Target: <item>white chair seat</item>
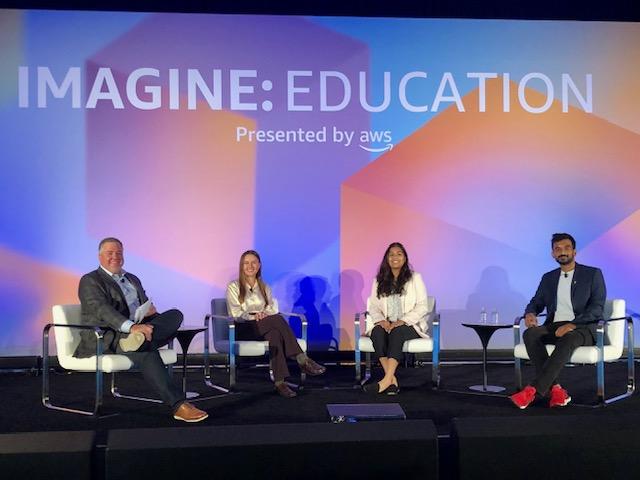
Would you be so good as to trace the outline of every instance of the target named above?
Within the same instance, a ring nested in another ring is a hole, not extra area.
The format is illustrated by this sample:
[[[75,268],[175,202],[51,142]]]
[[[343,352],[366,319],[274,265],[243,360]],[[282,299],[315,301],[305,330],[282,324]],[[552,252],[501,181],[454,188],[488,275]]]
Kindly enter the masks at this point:
[[[583,364],[596,364],[598,360],[598,351],[596,346],[584,346],[582,347],[578,347],[572,354],[569,361],[570,363]],[[604,345],[604,362],[610,362],[615,361],[621,357],[622,353],[619,347],[611,345]],[[530,359],[527,353],[525,343],[520,343],[514,347],[514,356],[517,358],[528,360]],[[554,345],[546,345],[546,348],[549,355],[554,351],[555,347]]]
[[[235,355],[240,356],[262,356],[268,353],[268,341],[248,340],[250,341],[235,341]],[[216,352],[228,354],[229,352],[229,341],[218,341],[216,344]],[[303,339],[297,338],[297,341],[303,352],[307,352],[307,342]]]
[[[119,354],[103,354],[100,359],[100,367],[103,372],[110,373],[129,370],[133,367],[133,362],[127,356]],[[59,357],[60,364],[64,369],[87,372],[95,372],[96,368],[96,357],[78,358],[70,356]],[[158,350],[161,358],[165,365],[173,364],[177,362],[177,354],[175,350],[167,349],[162,349]]]
[[[440,379],[439,369],[440,339],[440,316],[436,310],[436,302],[434,296],[427,296],[427,302],[428,312],[427,319],[428,329],[427,331],[430,336],[423,338],[422,337],[405,341],[402,350],[405,354],[432,353],[432,360],[431,379],[435,388],[438,388]],[[359,313],[356,314],[355,331],[355,376],[356,382],[361,383],[362,373],[361,354],[365,352],[365,377],[363,381],[367,381],[370,377],[371,373],[371,353],[375,352],[371,338],[361,333],[367,330],[367,325],[371,326],[368,313],[369,307],[369,299],[367,302],[367,310],[361,318]],[[361,324],[363,328],[361,331]]]
[[[591,364],[596,365],[596,380],[598,401],[599,405],[606,405],[630,396],[635,392],[634,347],[633,322],[630,316],[626,316],[626,305],[624,299],[610,299],[605,302],[603,314],[603,318],[608,321],[604,323],[604,331],[597,332],[596,343],[602,344],[602,364],[598,358],[598,345],[577,347],[573,352],[568,362],[576,364]],[[604,363],[616,361],[622,357],[625,343],[625,331],[627,338],[627,379],[626,392],[610,398],[605,398]],[[520,325],[525,317],[518,317],[514,329],[514,353],[515,383],[517,388],[521,389],[523,385],[521,359],[529,360],[525,344],[520,339]],[[551,354],[555,349],[555,345],[545,345],[548,353]]]
[[[405,341],[403,345],[403,353],[427,353],[433,351],[433,340],[430,338],[419,338]],[[370,353],[374,352],[373,344],[370,337],[366,336],[360,336],[358,340],[358,345],[361,352]]]
[[[86,415],[97,416],[102,402],[103,387],[102,383],[103,373],[111,373],[111,393],[117,397],[156,403],[163,403],[158,399],[127,395],[118,392],[115,382],[115,373],[129,370],[135,365],[126,355],[106,353],[101,355],[97,366],[95,355],[85,358],[77,358],[72,356],[81,340],[80,335],[81,329],[64,327],[64,325],[81,325],[81,305],[55,305],[52,309],[53,323],[45,326],[43,333],[43,377],[42,402],[48,408]],[[58,361],[61,367],[71,371],[88,372],[96,372],[94,410],[81,410],[53,404],[50,399],[49,384],[49,331],[51,327],[54,332]],[[177,354],[175,350],[163,348],[158,351],[162,360],[165,365],[171,365],[177,362]]]

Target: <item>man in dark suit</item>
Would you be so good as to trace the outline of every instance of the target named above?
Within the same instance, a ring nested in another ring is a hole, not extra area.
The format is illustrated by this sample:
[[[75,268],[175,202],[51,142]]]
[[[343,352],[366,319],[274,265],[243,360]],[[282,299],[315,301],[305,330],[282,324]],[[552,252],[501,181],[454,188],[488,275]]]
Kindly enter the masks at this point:
[[[549,407],[558,407],[567,405],[571,400],[569,393],[556,382],[558,375],[577,347],[595,345],[596,323],[603,318],[606,290],[604,279],[600,269],[575,263],[576,245],[575,240],[571,235],[564,233],[557,233],[552,236],[552,256],[560,264],[559,268],[544,274],[536,292],[525,310],[525,324],[527,328],[523,336],[527,352],[536,369],[536,378],[523,389],[510,397],[511,401],[521,409],[526,408],[537,396],[550,396]],[[537,316],[546,308],[547,314],[544,325],[538,326]],[[555,344],[554,352],[549,357],[545,344]]]
[[[168,343],[175,335],[183,319],[182,313],[175,309],[159,314],[149,300],[138,277],[122,270],[124,262],[122,243],[117,238],[110,237],[102,240],[99,245],[99,268],[81,277],[79,288],[79,295],[82,313],[81,320],[83,324],[105,328],[103,349],[105,353],[125,354],[142,372],[146,381],[151,385],[165,403],[171,407],[175,419],[190,422],[198,422],[208,417],[207,413],[198,409],[186,401],[182,392],[172,381],[157,350]],[[91,331],[82,331],[81,340],[74,355],[81,358],[95,355],[96,339]],[[143,318],[136,318],[136,310],[140,311],[139,315],[144,314]]]

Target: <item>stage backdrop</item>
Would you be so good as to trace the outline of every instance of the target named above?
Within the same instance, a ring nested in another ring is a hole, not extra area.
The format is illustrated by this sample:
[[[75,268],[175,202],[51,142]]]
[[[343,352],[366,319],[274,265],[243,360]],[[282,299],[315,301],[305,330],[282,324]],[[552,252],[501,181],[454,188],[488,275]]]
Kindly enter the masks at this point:
[[[631,312],[640,308],[637,287],[640,280],[640,191],[637,186],[640,145],[640,25],[625,23],[297,17],[2,10],[0,14],[0,139],[2,144],[0,267],[0,355],[38,354],[42,329],[54,303],[76,303],[79,276],[97,267],[97,241],[115,235],[124,241],[127,269],[139,275],[159,309],[182,308],[188,325],[200,325],[213,297],[223,296],[228,282],[237,276],[239,253],[253,247],[262,254],[264,274],[285,310],[305,312],[314,349],[353,349],[353,316],[362,310],[386,246],[393,241],[404,242],[414,269],[422,274],[441,314],[444,348],[479,348],[478,338],[459,324],[477,320],[483,307],[506,323],[522,312],[543,273],[554,268],[549,243],[552,232],[568,231],[578,239],[579,261],[603,268],[610,297],[624,297]],[[492,346],[506,348],[512,343],[510,332],[497,333]]]

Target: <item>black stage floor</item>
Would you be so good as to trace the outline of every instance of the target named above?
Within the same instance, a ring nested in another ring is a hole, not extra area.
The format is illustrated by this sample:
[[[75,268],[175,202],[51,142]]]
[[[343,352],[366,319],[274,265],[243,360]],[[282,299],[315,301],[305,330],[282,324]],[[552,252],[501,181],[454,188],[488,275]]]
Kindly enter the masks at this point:
[[[63,437],[96,432],[90,444],[87,479],[129,478],[134,467],[139,466],[136,478],[163,478],[139,463],[139,457],[118,461],[128,455],[135,455],[137,447],[156,448],[154,455],[170,455],[161,473],[180,463],[179,473],[201,473],[205,456],[231,461],[231,478],[255,478],[254,474],[233,475],[237,464],[229,459],[238,454],[236,442],[253,442],[251,452],[265,452],[275,444],[287,443],[283,459],[287,474],[277,478],[299,478],[300,471],[307,478],[335,478],[360,478],[388,478],[389,471],[403,474],[403,478],[465,479],[470,478],[519,478],[560,478],[546,471],[537,460],[542,455],[570,459],[552,465],[567,478],[640,478],[640,460],[636,461],[640,440],[640,395],[635,396],[605,407],[589,408],[596,400],[595,371],[594,366],[567,366],[559,379],[575,401],[567,407],[550,409],[543,400],[522,411],[514,407],[506,396],[514,391],[514,363],[496,362],[489,364],[489,383],[508,387],[504,394],[482,395],[469,392],[468,385],[481,383],[482,365],[450,363],[441,366],[441,389],[433,390],[430,383],[431,365],[399,369],[400,395],[370,395],[355,387],[353,365],[329,365],[326,375],[309,379],[297,398],[283,399],[273,391],[266,368],[240,368],[236,393],[198,401],[197,406],[209,412],[209,419],[193,425],[173,420],[166,406],[113,398],[106,389],[102,418],[93,418],[46,409],[40,402],[41,376],[16,372],[0,373],[2,404],[0,415],[0,443],[11,444],[17,440],[33,451],[32,440],[20,432],[62,432]],[[362,422],[363,429],[330,429],[326,404],[383,403],[399,403],[407,416],[407,421]],[[53,373],[51,380],[52,401],[88,408],[92,399],[94,375]],[[383,470],[366,459],[371,444],[409,453],[412,435],[425,446],[428,428],[432,429],[429,460],[426,450],[409,455],[416,467]],[[309,469],[302,463],[294,467],[287,452],[296,451],[301,462],[318,455],[312,444],[334,452],[332,459],[343,463],[339,470]],[[626,391],[626,363],[620,362],[606,366],[606,386],[609,397]],[[146,395],[150,393],[138,373],[118,374],[118,384],[122,393]],[[207,396],[217,392],[204,386],[202,368],[189,368],[187,388]],[[213,378],[224,385],[228,373],[217,367]],[[35,466],[37,452],[30,457],[16,457],[18,462]],[[6,472],[11,457],[0,455],[0,465]],[[530,469],[524,471],[520,457],[527,453],[534,459],[522,460]],[[615,442],[615,454],[599,441]],[[533,374],[532,366],[524,366],[525,380]],[[398,440],[389,442],[385,432],[392,432]],[[349,464],[355,454],[364,460]],[[290,431],[286,440],[277,431]],[[125,465],[119,476],[114,468]],[[283,465],[277,459],[271,469]],[[374,369],[374,380],[381,373]],[[348,436],[363,435],[364,440]],[[274,461],[265,457],[262,462]]]
[[[295,399],[284,399],[274,393],[265,368],[240,368],[236,393],[196,402],[198,407],[209,412],[209,418],[197,425],[222,425],[329,422],[326,403],[369,403],[388,402],[399,403],[409,419],[432,419],[441,435],[448,435],[452,418],[481,416],[500,417],[548,415],[565,416],[606,416],[640,412],[640,399],[638,395],[606,407],[593,409],[573,405],[563,408],[550,409],[541,400],[522,412],[515,408],[506,397],[514,388],[513,363],[491,363],[489,367],[489,383],[508,387],[503,395],[480,395],[470,393],[467,386],[482,383],[481,364],[446,364],[441,366],[441,390],[431,390],[429,366],[401,368],[398,374],[401,390],[398,396],[370,395],[353,388],[354,376],[353,366],[328,365],[327,373],[323,377],[308,378],[305,387]],[[2,395],[2,408],[0,412],[0,433],[66,430],[97,430],[185,426],[183,422],[173,420],[165,406],[113,398],[108,391],[109,376],[105,374],[105,389],[103,414],[113,416],[95,419],[44,408],[40,402],[41,377],[22,373],[0,373],[0,391]],[[72,402],[76,405],[88,407],[92,398],[94,376],[90,374],[67,374],[53,373],[51,379],[51,396],[54,402]],[[567,366],[559,379],[570,392],[574,403],[592,404],[596,401],[595,370],[593,366]],[[626,363],[620,362],[606,366],[606,387],[608,396],[624,392],[626,385]],[[141,376],[135,373],[118,374],[118,386],[123,393],[149,395]],[[187,389],[199,392],[204,396],[217,393],[203,384],[202,369],[189,368]],[[214,380],[224,385],[227,375],[223,369],[215,369]],[[524,380],[533,374],[532,366],[524,366]],[[181,374],[176,369],[175,377],[178,382]],[[373,379],[382,372],[374,369]]]

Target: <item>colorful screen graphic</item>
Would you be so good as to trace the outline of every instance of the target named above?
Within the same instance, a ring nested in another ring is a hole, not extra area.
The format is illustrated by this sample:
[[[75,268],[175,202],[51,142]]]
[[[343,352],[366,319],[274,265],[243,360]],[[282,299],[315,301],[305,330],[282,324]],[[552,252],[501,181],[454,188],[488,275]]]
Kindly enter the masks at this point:
[[[76,303],[79,276],[97,267],[97,241],[115,235],[125,243],[126,269],[138,275],[159,309],[181,308],[187,325],[200,325],[213,297],[224,296],[226,284],[237,277],[239,255],[252,247],[262,254],[264,278],[271,284],[283,310],[307,314],[312,349],[353,349],[353,315],[363,309],[386,245],[397,240],[406,246],[413,269],[421,272],[441,314],[444,348],[478,348],[478,339],[460,323],[477,320],[483,308],[509,323],[522,312],[543,273],[556,267],[550,255],[550,235],[570,231],[578,241],[578,261],[603,268],[609,298],[624,298],[631,313],[640,307],[635,285],[640,281],[640,194],[636,193],[640,144],[640,25],[627,23],[343,18],[0,10],[0,137],[2,144],[0,274],[0,355],[31,355],[40,353],[41,332],[54,303]],[[511,334],[505,330],[492,340],[492,347],[510,347]]]

